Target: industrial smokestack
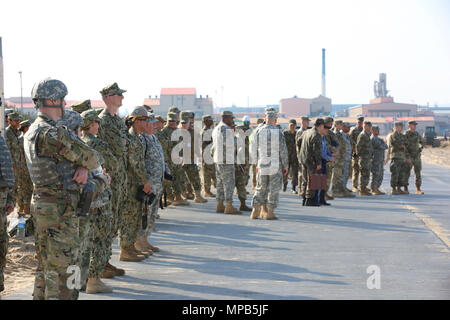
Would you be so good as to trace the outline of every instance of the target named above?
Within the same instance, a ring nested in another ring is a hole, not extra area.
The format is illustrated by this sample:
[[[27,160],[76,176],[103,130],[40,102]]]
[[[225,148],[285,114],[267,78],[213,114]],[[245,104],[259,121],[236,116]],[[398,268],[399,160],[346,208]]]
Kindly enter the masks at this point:
[[[326,79],[325,62],[325,48],[323,48],[322,51],[322,96],[326,96]]]

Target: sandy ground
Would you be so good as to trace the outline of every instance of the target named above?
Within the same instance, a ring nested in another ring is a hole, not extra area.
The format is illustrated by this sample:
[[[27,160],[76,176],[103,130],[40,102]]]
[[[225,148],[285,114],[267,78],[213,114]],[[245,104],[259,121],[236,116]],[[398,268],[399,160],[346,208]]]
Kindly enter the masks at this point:
[[[28,237],[23,240],[10,237],[8,249],[6,266],[4,271],[5,281],[5,290],[0,295],[1,296],[10,294],[28,286],[34,282],[34,273],[37,265],[37,261],[35,257],[35,246],[33,237]]]
[[[424,162],[446,166],[450,166],[450,141],[441,141],[441,146],[436,148],[432,148],[431,146],[427,146],[423,149],[422,154],[422,161]]]

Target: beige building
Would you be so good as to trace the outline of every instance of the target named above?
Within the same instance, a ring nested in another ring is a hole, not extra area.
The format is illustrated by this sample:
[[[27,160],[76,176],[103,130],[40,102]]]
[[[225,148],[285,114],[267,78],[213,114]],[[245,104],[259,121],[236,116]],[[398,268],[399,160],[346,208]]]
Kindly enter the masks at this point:
[[[370,101],[370,104],[366,104],[354,107],[349,109],[349,117],[357,117],[358,115],[362,115],[366,117],[413,117],[417,116],[417,104],[412,104],[398,103],[394,102],[392,97],[378,97]]]
[[[318,96],[318,97],[310,99],[306,98],[299,98],[295,96],[293,98],[281,99],[280,102],[280,113],[284,114],[287,117],[295,117],[309,115],[309,116],[328,115],[331,111],[331,99],[321,95]]]
[[[208,114],[212,115],[213,111],[213,100],[207,94],[204,98],[201,94],[198,98],[195,88],[162,88],[161,91],[160,97],[155,96],[154,98],[150,97],[144,100],[144,104],[151,106],[155,113],[164,117],[166,117],[169,107],[175,106],[182,110],[189,110],[195,113],[196,118],[200,118],[204,115]]]

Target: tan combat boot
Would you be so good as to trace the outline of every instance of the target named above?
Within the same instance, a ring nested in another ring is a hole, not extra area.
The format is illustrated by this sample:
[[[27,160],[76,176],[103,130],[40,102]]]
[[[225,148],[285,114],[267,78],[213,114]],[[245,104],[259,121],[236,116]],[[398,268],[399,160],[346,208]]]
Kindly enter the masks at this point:
[[[182,198],[180,194],[176,194],[174,197],[174,201],[172,203],[173,206],[178,206],[189,205],[189,202],[186,200]]]
[[[357,187],[354,186],[352,189],[352,192],[356,193],[360,191]]]
[[[134,245],[135,249],[135,252],[136,250],[138,254],[141,254],[145,256],[145,259],[154,253],[149,249],[147,248],[143,242],[142,236],[141,238],[138,238]]]
[[[120,276],[121,276],[125,275],[125,271],[124,269],[118,268],[112,265],[108,262],[107,262],[105,266],[105,270],[111,270],[116,273],[115,274],[115,275]]]
[[[116,272],[113,270],[108,270],[105,268],[106,269],[102,272],[101,277],[102,278],[114,278],[112,277],[116,276]]]
[[[135,262],[139,262],[145,259],[143,258],[145,257],[137,255],[134,250],[134,245],[129,245],[129,246],[122,248],[121,249],[119,260],[122,261]]]
[[[416,187],[416,194],[418,194],[423,195],[424,193],[425,192],[421,191],[420,187]]]
[[[245,202],[245,199],[240,199],[240,206],[239,210],[242,211],[252,211],[252,208],[248,207]]]
[[[360,194],[362,196],[370,196],[372,195],[366,187],[361,187]]]
[[[328,192],[326,192],[324,196],[325,198],[325,200],[334,200],[334,197],[328,194]]]
[[[212,192],[211,194],[210,188],[205,188],[204,195],[205,193],[205,197],[215,198],[216,197]]]
[[[88,278],[87,284],[86,287],[86,294],[105,293],[109,293],[113,292],[113,289],[101,281],[101,279],[97,278]]]
[[[224,212],[226,214],[242,214],[242,212],[232,206],[232,202],[227,202],[225,207]]]
[[[263,218],[267,220],[274,220],[279,219],[277,218],[279,217],[275,216],[274,211],[275,208],[274,207],[269,205],[268,207],[267,205],[267,213]]]
[[[183,190],[182,195],[185,199],[191,200],[194,200],[194,196],[191,192],[185,191],[184,192]]]
[[[371,190],[371,194],[374,195],[381,195],[385,194],[381,192],[378,188],[375,188]]]
[[[253,209],[250,216],[251,219],[258,219],[260,216],[261,209],[261,205],[255,205],[254,204]]]
[[[333,198],[341,198],[345,197],[345,195],[343,191],[339,190],[333,190],[332,193]]]
[[[217,201],[216,212],[219,213],[224,213],[225,208],[223,202],[223,200],[219,200]]]
[[[204,203],[209,202],[201,196],[200,191],[201,190],[196,190],[195,193],[194,199],[196,203]]]
[[[404,194],[409,194],[408,186],[404,186]]]
[[[345,188],[343,192],[344,193],[344,197],[350,197],[352,198],[357,196],[352,192],[346,188]]]
[[[167,203],[167,206],[173,205],[172,204],[174,200],[173,197],[173,195],[167,195],[166,199]]]
[[[408,194],[406,192],[401,189],[401,187],[397,187],[398,194],[403,195]]]

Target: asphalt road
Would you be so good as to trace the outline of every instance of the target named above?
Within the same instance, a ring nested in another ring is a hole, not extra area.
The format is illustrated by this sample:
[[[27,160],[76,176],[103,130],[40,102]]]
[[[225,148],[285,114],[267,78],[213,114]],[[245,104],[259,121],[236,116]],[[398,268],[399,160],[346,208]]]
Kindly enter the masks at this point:
[[[216,202],[213,198],[206,204],[192,204],[188,207],[168,208],[161,212],[161,218],[157,222],[157,231],[150,238],[151,243],[161,248],[160,252],[141,263],[119,262],[117,244],[112,263],[125,269],[127,275],[104,281],[115,288],[112,294],[91,295],[81,294],[80,299],[450,299],[450,212],[450,168],[424,164],[423,175],[423,189],[426,195],[360,197],[334,200],[331,207],[310,208],[302,206],[298,197],[287,192],[281,194],[279,207],[275,210],[280,219],[275,221],[249,220],[249,212],[239,216],[214,213]],[[28,287],[3,299],[30,299],[32,288]],[[379,275],[378,280],[379,288],[368,289],[367,279]],[[389,171],[385,170],[384,190],[389,190]]]

